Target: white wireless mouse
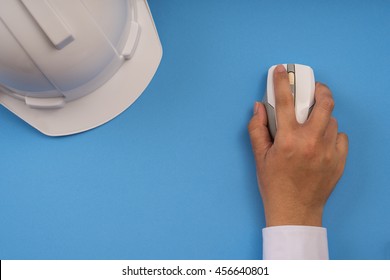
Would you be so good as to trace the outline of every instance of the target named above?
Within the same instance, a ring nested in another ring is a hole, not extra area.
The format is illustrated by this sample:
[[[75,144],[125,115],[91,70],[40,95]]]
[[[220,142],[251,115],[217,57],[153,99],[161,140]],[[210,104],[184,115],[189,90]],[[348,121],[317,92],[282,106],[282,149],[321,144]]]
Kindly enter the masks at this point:
[[[313,107],[314,103],[315,80],[312,68],[308,66],[299,64],[283,64],[288,73],[291,91],[294,98],[295,113],[297,121],[302,124],[306,121]],[[266,108],[268,119],[268,127],[273,138],[274,138],[277,130],[276,107],[273,78],[274,69],[278,65],[274,65],[268,70],[267,87],[263,102]]]

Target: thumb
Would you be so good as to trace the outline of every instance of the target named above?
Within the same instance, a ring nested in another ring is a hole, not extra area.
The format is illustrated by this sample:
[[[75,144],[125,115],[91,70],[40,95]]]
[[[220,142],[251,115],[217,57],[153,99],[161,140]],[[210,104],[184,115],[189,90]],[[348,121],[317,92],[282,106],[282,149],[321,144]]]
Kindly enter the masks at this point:
[[[273,143],[268,129],[267,120],[267,116],[265,108],[262,103],[256,102],[254,108],[254,114],[248,126],[248,130],[251,138],[252,146],[256,159],[260,156],[260,158],[264,158],[267,152]]]

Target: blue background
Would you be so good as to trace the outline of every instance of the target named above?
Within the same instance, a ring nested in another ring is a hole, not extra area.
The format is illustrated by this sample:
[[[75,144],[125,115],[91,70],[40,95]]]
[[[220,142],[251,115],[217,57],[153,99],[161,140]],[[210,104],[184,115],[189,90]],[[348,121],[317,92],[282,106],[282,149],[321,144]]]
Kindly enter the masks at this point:
[[[165,50],[162,63],[152,83],[132,107],[110,123],[89,132],[70,137],[50,138],[42,135],[2,107],[0,111],[0,259],[260,259],[262,252],[261,230],[265,225],[261,200],[257,188],[254,163],[246,127],[251,115],[254,101],[262,99],[267,69],[274,64],[291,62],[310,65],[314,68],[317,80],[327,83],[333,92],[336,103],[334,114],[339,122],[339,128],[350,136],[350,151],[345,173],[326,206],[323,225],[328,228],[330,257],[334,259],[390,259],[390,165],[389,92],[390,70],[390,1],[343,1],[169,0],[148,0]]]

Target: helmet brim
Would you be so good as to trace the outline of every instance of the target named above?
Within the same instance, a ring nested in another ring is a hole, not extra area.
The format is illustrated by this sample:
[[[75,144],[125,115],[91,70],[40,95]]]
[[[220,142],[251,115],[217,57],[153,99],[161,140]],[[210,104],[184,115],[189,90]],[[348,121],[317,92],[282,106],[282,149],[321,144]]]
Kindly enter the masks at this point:
[[[153,19],[146,1],[138,1],[145,4],[137,4],[138,22],[142,29],[138,44],[137,49],[130,61],[124,63],[115,75],[105,84],[93,92],[79,99],[70,102],[60,109],[34,109],[27,106],[26,103],[7,94],[0,93],[0,103],[9,110],[28,123],[43,133],[49,136],[63,136],[75,134],[89,130],[108,122],[120,114],[133,104],[146,88],[155,74],[162,58],[162,48]]]

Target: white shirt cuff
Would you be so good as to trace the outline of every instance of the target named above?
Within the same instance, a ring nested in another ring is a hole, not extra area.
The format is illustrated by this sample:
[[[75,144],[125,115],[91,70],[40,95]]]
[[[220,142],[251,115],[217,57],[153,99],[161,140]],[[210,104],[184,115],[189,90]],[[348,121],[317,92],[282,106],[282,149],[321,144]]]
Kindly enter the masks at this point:
[[[312,259],[321,260],[325,260],[329,259],[328,249],[327,234],[326,228],[311,226],[276,226],[272,227],[263,228],[263,260],[307,260]]]

